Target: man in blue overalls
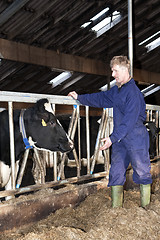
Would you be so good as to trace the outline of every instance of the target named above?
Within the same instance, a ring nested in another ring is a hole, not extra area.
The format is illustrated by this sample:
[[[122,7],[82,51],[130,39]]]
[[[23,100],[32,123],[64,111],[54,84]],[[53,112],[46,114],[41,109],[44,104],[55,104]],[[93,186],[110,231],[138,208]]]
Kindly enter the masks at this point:
[[[89,94],[78,95],[75,91],[69,93],[68,95],[80,101],[81,104],[94,107],[107,108],[113,107],[114,130],[110,136],[103,139],[104,145],[99,149],[101,150],[108,149],[112,144],[111,165],[108,186],[111,186],[112,198],[112,207],[121,207],[123,203],[123,186],[126,180],[126,171],[130,162],[133,169],[133,181],[138,184],[140,184],[141,200],[141,206],[144,207],[150,203],[150,197],[152,178],[150,172],[149,141],[149,136],[146,128],[143,123],[146,119],[145,109],[146,109],[144,98],[138,87],[136,85],[134,80],[130,76],[130,62],[126,56],[116,56],[111,60],[110,67],[111,65],[112,75],[116,81],[116,86],[107,91]]]

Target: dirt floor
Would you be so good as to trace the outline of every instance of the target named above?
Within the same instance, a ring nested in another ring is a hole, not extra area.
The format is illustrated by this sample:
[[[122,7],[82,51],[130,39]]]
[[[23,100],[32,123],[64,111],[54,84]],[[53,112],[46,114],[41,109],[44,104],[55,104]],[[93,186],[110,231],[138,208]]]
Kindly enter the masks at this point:
[[[58,210],[45,219],[29,226],[24,226],[20,228],[0,234],[0,240],[72,240],[112,240],[121,240],[119,239],[128,240],[159,240],[160,238],[160,178],[154,182],[152,187],[151,204],[145,209],[140,207],[140,194],[139,189],[124,191],[124,204],[123,208],[111,208],[111,196],[110,189],[100,189],[97,193],[89,195],[80,205],[74,208],[69,207]]]

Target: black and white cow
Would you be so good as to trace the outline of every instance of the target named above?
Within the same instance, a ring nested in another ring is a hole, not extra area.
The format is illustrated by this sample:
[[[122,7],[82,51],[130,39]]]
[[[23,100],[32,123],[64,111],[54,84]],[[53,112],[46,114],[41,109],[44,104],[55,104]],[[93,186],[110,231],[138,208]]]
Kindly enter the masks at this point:
[[[155,124],[156,123],[151,121],[147,121],[146,120],[145,125],[149,133],[150,145],[149,151],[150,155],[150,158],[153,159],[156,155],[156,138],[159,133],[160,135],[160,128],[157,128]]]
[[[38,149],[44,149],[52,151],[69,152],[73,147],[73,143],[68,137],[66,133],[61,125],[55,116],[51,106],[47,99],[40,99],[34,106],[23,111],[23,118],[20,110],[14,110],[13,114],[14,130],[15,150],[15,154],[16,164],[22,156],[26,148],[30,147],[30,145]],[[9,190],[11,186],[11,177],[10,179],[11,172],[10,149],[9,125],[8,116],[8,112],[9,111],[5,110],[0,113],[0,187],[4,187]]]

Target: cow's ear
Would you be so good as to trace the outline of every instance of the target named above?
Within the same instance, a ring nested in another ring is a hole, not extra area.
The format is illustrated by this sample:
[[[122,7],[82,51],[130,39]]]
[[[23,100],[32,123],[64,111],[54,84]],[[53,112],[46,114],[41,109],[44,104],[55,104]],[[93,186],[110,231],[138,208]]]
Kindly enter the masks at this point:
[[[42,112],[37,112],[37,115],[40,120],[42,120],[42,119],[47,123],[49,120],[49,113],[45,110]]]
[[[38,100],[35,106],[35,113],[39,120],[40,118],[40,120],[44,119],[45,122],[48,122],[49,115],[45,108],[45,103],[48,103],[48,100],[46,99],[42,99]]]
[[[49,102],[48,99],[41,99],[37,101],[35,107],[37,110],[37,112],[41,112],[44,113],[45,109],[45,103],[48,103]]]

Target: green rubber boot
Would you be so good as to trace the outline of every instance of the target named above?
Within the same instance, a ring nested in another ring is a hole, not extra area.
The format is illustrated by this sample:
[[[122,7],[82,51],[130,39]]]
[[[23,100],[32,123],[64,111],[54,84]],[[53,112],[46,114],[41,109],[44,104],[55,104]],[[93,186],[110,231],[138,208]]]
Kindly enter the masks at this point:
[[[140,184],[140,188],[141,198],[141,207],[145,207],[146,206],[150,203],[151,191],[151,184],[147,184],[147,185]]]
[[[114,208],[118,207],[122,207],[123,203],[123,186],[121,185],[117,185],[115,186],[111,186],[111,191],[112,203],[112,207]]]

